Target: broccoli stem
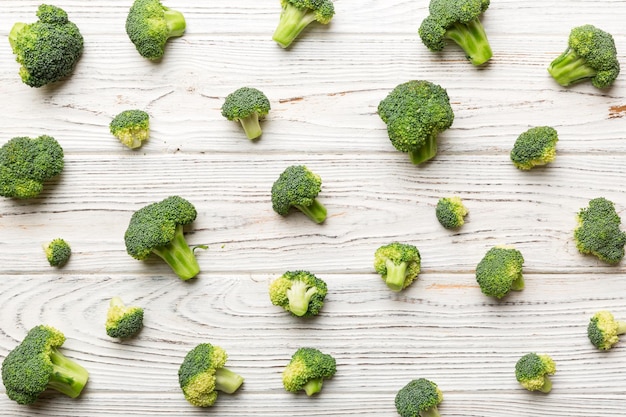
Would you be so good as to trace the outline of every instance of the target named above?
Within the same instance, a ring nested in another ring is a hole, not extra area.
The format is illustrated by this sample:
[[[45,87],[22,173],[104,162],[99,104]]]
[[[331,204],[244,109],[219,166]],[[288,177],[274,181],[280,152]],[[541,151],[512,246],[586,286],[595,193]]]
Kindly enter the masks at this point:
[[[420,416],[423,417],[439,417],[441,416],[439,412],[437,407],[433,407],[427,410],[421,411],[420,412]]]
[[[200,270],[199,266],[192,249],[188,245],[183,234],[183,225],[178,225],[176,229],[174,237],[168,245],[153,249],[152,252],[162,258],[182,280],[187,280],[196,276]]]
[[[547,393],[551,391],[553,385],[552,382],[547,375],[545,376],[544,377],[544,384],[538,389],[540,392]]]
[[[19,32],[25,27],[28,26],[26,23],[19,22],[14,24],[9,34],[8,38],[10,45],[13,49],[15,48],[15,44],[17,40]]]
[[[406,277],[407,263],[402,261],[399,265],[388,259],[387,258],[386,263],[387,272],[385,281],[388,287],[393,291],[398,292],[403,289]]]
[[[289,310],[297,316],[303,316],[308,310],[310,301],[313,295],[317,292],[317,288],[309,286],[304,281],[296,280],[286,292],[289,303]]]
[[[286,48],[295,40],[302,30],[308,26],[311,22],[315,21],[315,14],[308,9],[300,9],[288,3],[283,9],[280,16],[278,25],[273,35],[273,40],[277,42],[281,47]]]
[[[303,387],[303,389],[309,397],[321,391],[323,383],[323,378],[316,378],[309,380]]]
[[[418,165],[431,159],[437,154],[437,132],[427,137],[424,144],[420,147],[416,149],[412,150],[408,152],[411,162]]]
[[[617,321],[617,333],[618,335],[625,334],[626,332],[626,322],[622,321]]]
[[[246,134],[249,139],[255,139],[262,135],[262,130],[260,126],[258,114],[257,112],[253,112],[250,116],[238,119],[240,122]]]
[[[465,24],[457,22],[447,29],[445,36],[459,45],[464,51],[467,57],[473,65],[481,65],[488,61],[492,56],[492,51],[483,26],[479,19],[475,18]]]
[[[242,384],[244,380],[240,375],[226,368],[218,368],[215,374],[216,382],[215,389],[226,393],[231,394],[235,392]]]
[[[168,30],[168,37],[176,37],[181,36],[184,34],[186,27],[186,22],[184,17],[182,13],[178,11],[163,6],[165,19]]]
[[[582,58],[572,49],[568,49],[553,61],[548,68],[548,71],[553,78],[562,86],[568,86],[584,79],[592,77],[596,75],[597,71],[589,66],[586,61]]]
[[[87,370],[75,362],[67,358],[56,349],[52,347],[50,357],[53,367],[48,386],[48,387],[56,390],[72,398],[78,397],[87,382],[89,374]]]
[[[513,281],[511,285],[511,290],[518,291],[520,291],[524,289],[525,285],[524,278],[523,280],[523,275],[520,274],[520,275],[516,277]]]
[[[315,198],[312,203],[308,206],[300,205],[293,205],[298,209],[306,215],[312,220],[317,223],[321,223],[325,220],[327,215],[327,211],[325,207]]]

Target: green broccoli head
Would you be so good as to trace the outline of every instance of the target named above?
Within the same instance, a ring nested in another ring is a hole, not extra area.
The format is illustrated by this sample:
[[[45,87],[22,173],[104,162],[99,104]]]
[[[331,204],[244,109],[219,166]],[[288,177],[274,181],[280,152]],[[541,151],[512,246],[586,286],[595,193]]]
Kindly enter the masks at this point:
[[[400,416],[405,417],[439,417],[438,405],[443,401],[443,395],[441,391],[435,383],[429,380],[423,378],[419,378],[411,381],[397,392],[395,399],[396,408]]]
[[[598,198],[590,200],[588,207],[580,210],[577,215],[578,224],[574,231],[574,237],[577,249],[583,254],[591,254],[597,257],[601,260],[610,264],[617,264],[624,256],[624,247],[626,244],[626,233],[620,229],[621,220],[615,209],[614,204],[610,201],[604,198]]]
[[[499,299],[506,295],[512,290],[518,291],[524,289],[524,281],[522,273],[522,267],[524,259],[520,251],[511,247],[497,246],[490,249],[478,264],[476,268],[476,278],[481,290],[485,295],[495,297]]]
[[[273,185],[271,191],[272,206],[274,211],[285,217],[289,212],[291,207],[295,207],[316,223],[322,223],[326,218],[327,214],[327,210],[316,198],[321,190],[322,178],[309,170],[306,166],[300,165],[294,165],[287,168],[283,171]]]
[[[44,245],[44,251],[47,259],[50,265],[57,267],[61,267],[67,263],[71,255],[71,247],[64,239],[60,238],[56,238]]]
[[[550,392],[552,388],[552,383],[548,375],[553,375],[556,371],[556,367],[555,363],[550,356],[533,353],[529,353],[521,357],[516,364],[515,369],[516,380],[526,389],[530,391],[540,391],[546,393]]]
[[[240,122],[246,134],[249,139],[255,139],[262,135],[262,130],[259,123],[259,119],[267,115],[271,108],[269,100],[264,93],[257,89],[249,87],[242,87],[229,94],[226,98],[221,109],[222,115],[229,120]]]
[[[129,148],[134,149],[139,147],[148,139],[150,134],[149,125],[149,115],[145,111],[134,109],[123,111],[115,116],[110,123],[109,127],[111,134],[117,138],[120,142]]]
[[[270,283],[269,290],[269,294],[272,304],[279,306],[296,316],[307,317],[318,315],[324,303],[325,296],[327,295],[327,286],[325,282],[308,271],[288,271],[280,277],[275,279]]]
[[[188,201],[178,196],[171,196],[159,202],[150,204],[138,210],[132,215],[124,237],[128,254],[139,260],[143,260],[153,253],[163,259],[182,280],[187,280],[196,276],[200,270],[193,251],[188,245],[183,234],[183,226],[194,221],[197,215],[195,207]]]
[[[464,217],[468,214],[468,210],[464,205],[460,197],[456,196],[451,197],[446,197],[439,199],[436,208],[436,216],[440,224],[447,229],[455,229],[461,227],[464,223]]]
[[[452,40],[461,47],[472,64],[477,66],[486,63],[492,56],[492,51],[485,31],[480,19],[480,15],[487,10],[490,4],[490,0],[431,0],[429,6],[429,16],[424,19],[420,26],[418,32],[425,46],[432,51],[440,51],[444,49],[446,39]]]
[[[593,86],[603,89],[611,86],[619,74],[620,66],[614,41],[612,35],[592,25],[583,25],[572,29],[569,36],[567,49],[549,65],[548,72],[561,86],[566,86],[586,80],[590,80]]]
[[[44,182],[60,174],[64,167],[64,155],[63,150],[59,143],[51,136],[42,135],[36,138],[20,137],[12,138],[0,148],[0,195],[7,197],[23,199],[37,197],[42,191]]]
[[[521,170],[529,170],[536,166],[548,164],[556,159],[556,146],[558,139],[557,131],[553,128],[548,126],[538,126],[530,129],[519,135],[510,154],[510,157],[514,165]]]
[[[105,327],[107,335],[114,338],[130,338],[140,331],[143,326],[144,311],[141,307],[133,306],[126,306],[120,297],[116,297],[111,298],[107,313]]]
[[[78,397],[88,380],[88,371],[78,364],[62,355],[58,349],[65,341],[65,337],[62,332],[52,327],[44,325],[40,325],[31,329],[21,343],[8,354],[2,364],[2,377],[8,398],[20,404],[33,404],[44,390],[51,388],[73,398]]]
[[[77,26],[68,20],[68,14],[60,8],[51,5],[41,4],[37,12],[38,21],[30,24],[22,23],[15,23],[9,34],[9,41],[17,62],[21,65],[19,74],[23,82],[32,87],[40,87],[58,81],[71,75],[83,51],[83,38]]]
[[[130,39],[135,46],[140,55],[151,60],[157,60],[163,57],[167,40],[172,37],[182,36],[186,28],[186,22],[182,13],[164,6],[159,0],[135,0],[129,11],[126,22],[126,31]]]
[[[588,325],[587,332],[589,338],[592,344],[597,348],[603,350],[610,350],[619,340],[619,335],[626,333],[626,322],[616,320],[611,312],[607,311],[599,311],[592,316]]]
[[[316,21],[322,24],[329,24],[335,13],[333,1],[329,0],[281,0],[282,11],[280,17],[278,25],[273,35],[273,40],[277,42],[282,48],[287,48],[310,23]]]
[[[406,288],[412,284],[420,272],[421,262],[420,252],[415,246],[408,244],[397,242],[394,242],[380,247],[375,251],[374,263],[374,267],[376,271],[382,278],[391,290],[398,292]]]
[[[282,375],[282,379],[285,390],[291,392],[297,392],[304,390],[307,395],[311,396],[321,391],[324,379],[330,379],[336,372],[336,362],[332,355],[323,353],[316,348],[304,347],[298,349],[292,356],[291,360],[284,370]]]
[[[207,407],[214,405],[218,397],[218,391],[231,394],[238,390],[244,381],[243,377],[224,367],[227,360],[227,354],[221,347],[206,343],[201,343],[188,352],[178,370],[179,384],[187,401],[194,406]]]
[[[437,135],[452,126],[454,116],[446,90],[439,86],[428,81],[414,80],[399,85],[392,90],[386,98],[381,101],[378,107],[378,114],[387,125],[388,136],[394,147],[401,152],[408,152],[411,160],[414,164],[419,164],[433,158],[437,152]]]

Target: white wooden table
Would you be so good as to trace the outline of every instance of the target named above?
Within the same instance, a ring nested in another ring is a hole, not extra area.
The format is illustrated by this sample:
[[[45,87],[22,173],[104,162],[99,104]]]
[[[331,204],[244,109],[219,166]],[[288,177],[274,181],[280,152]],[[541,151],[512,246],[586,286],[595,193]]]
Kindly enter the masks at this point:
[[[591,23],[614,35],[622,65],[626,65],[625,1],[495,0],[482,19],[495,54],[487,67],[473,68],[454,44],[435,54],[422,45],[416,30],[427,13],[427,0],[336,0],[336,16],[328,27],[312,24],[288,51],[280,48],[271,39],[280,11],[279,0],[165,1],[166,5],[185,13],[187,34],[168,43],[164,60],[155,64],[140,57],[123,29],[130,1],[57,0],[81,30],[86,42],[83,56],[69,81],[35,90],[20,82],[7,36],[14,21],[32,22],[39,0],[1,0],[0,5],[0,143],[16,136],[53,135],[66,153],[66,170],[35,200],[0,199],[0,358],[4,358],[35,324],[50,324],[68,336],[62,352],[88,368],[91,377],[80,400],[46,392],[34,406],[20,406],[0,394],[1,416],[155,416],[159,415],[280,416],[395,416],[394,394],[411,379],[423,377],[436,381],[444,393],[441,416],[505,417],[534,415],[564,417],[623,416],[626,412],[626,340],[609,352],[598,352],[585,337],[588,319],[597,309],[610,309],[618,318],[626,318],[626,269],[623,263],[613,267],[577,252],[572,238],[576,212],[596,196],[611,199],[626,219],[626,73],[606,92],[584,83],[564,89],[551,79],[545,67],[564,50],[571,27]],[[423,78],[446,87],[456,116],[453,127],[440,136],[438,157],[418,168],[391,146],[376,106],[397,83]],[[189,283],[178,280],[161,260],[137,261],[127,255],[122,237],[134,210],[175,193],[193,202],[200,214],[187,234],[190,244],[208,244],[210,249],[196,253],[202,273]],[[189,406],[178,387],[177,370],[186,352],[201,342],[211,342],[229,351],[228,367],[246,377],[237,395],[222,395],[210,411]],[[297,212],[284,219],[271,210],[270,187],[280,172],[290,164],[305,164],[324,178],[320,199],[330,214],[324,225],[316,225]],[[330,290],[320,317],[308,320],[294,318],[268,301],[268,281],[293,269],[307,269],[326,281]],[[481,294],[473,270],[487,250],[497,244],[512,244],[524,254],[526,289],[497,301]],[[339,371],[318,396],[294,395],[283,390],[280,376],[292,353],[300,346],[312,346],[335,356]],[[390,292],[372,268],[375,248],[395,240],[413,243],[421,250],[423,271],[417,283],[400,294]],[[244,85],[262,89],[273,103],[260,141],[247,141],[240,127],[219,114],[225,95]],[[510,162],[509,151],[520,132],[537,125],[551,125],[559,131],[558,156],[552,165],[529,172],[518,171]],[[515,381],[514,364],[520,356],[531,351],[550,354],[558,362],[553,391],[547,395],[527,392]],[[136,338],[123,342],[107,337],[103,327],[109,298],[116,295],[145,309],[145,327]],[[152,137],[140,150],[129,151],[107,132],[114,115],[129,108],[145,109],[151,116]],[[465,227],[448,232],[437,223],[434,210],[438,198],[459,194],[470,211]],[[48,266],[41,244],[60,236],[72,244],[73,257],[62,270]]]

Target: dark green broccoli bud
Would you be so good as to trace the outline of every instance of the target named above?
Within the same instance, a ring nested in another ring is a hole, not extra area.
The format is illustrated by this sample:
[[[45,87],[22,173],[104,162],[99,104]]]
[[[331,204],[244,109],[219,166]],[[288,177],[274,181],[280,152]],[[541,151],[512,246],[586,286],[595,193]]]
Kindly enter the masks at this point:
[[[562,87],[586,80],[590,80],[593,86],[603,89],[611,86],[619,74],[620,66],[614,41],[612,35],[592,25],[585,25],[571,29],[569,37],[567,50],[549,64],[548,72]]]
[[[510,154],[510,157],[514,165],[521,170],[529,170],[535,166],[548,164],[556,159],[556,144],[558,140],[558,136],[557,132],[554,128],[547,126],[533,127],[519,135]]]
[[[398,292],[406,288],[412,284],[420,272],[421,262],[420,251],[414,246],[409,244],[393,242],[389,244],[380,247],[375,251],[374,267],[376,271],[382,278],[391,290]]]
[[[37,197],[42,191],[44,182],[60,174],[64,167],[64,155],[62,147],[53,137],[43,135],[36,138],[20,137],[12,138],[0,148],[0,196],[24,199]]]
[[[307,395],[311,396],[321,391],[324,379],[330,379],[336,372],[336,360],[329,354],[324,354],[319,349],[303,347],[298,349],[292,356],[291,360],[284,370],[282,375],[282,379],[285,390],[291,392],[297,392],[304,390]]]
[[[246,134],[249,139],[255,139],[262,135],[262,130],[259,123],[259,119],[267,115],[270,110],[270,102],[263,92],[257,89],[248,87],[242,87],[229,94],[226,98],[221,110],[223,116],[229,120],[240,122]]]
[[[113,297],[110,301],[106,319],[105,327],[107,335],[114,338],[128,338],[133,336],[140,331],[143,326],[143,322],[144,312],[143,308],[135,306],[126,306],[120,297]]]
[[[126,32],[140,54],[144,57],[151,60],[158,60],[164,55],[165,45],[169,38],[182,36],[186,28],[186,22],[182,13],[164,6],[159,0],[135,0],[129,11],[126,22]]]
[[[497,246],[490,249],[478,264],[476,270],[476,278],[482,292],[486,295],[501,298],[508,294],[510,290],[519,291],[524,288],[524,281],[522,273],[522,266],[524,259],[520,251],[511,247]]]
[[[42,392],[48,388],[56,390],[72,398],[78,397],[86,384],[89,376],[88,371],[80,365],[61,354],[58,349],[65,341],[65,337],[62,332],[50,326],[40,325],[31,329],[21,343],[8,354],[2,364],[2,377],[8,398],[20,404],[33,404]]]
[[[388,136],[394,147],[401,152],[408,152],[411,161],[416,165],[429,160],[437,154],[437,140],[438,134],[449,128],[453,124],[454,116],[446,90],[440,86],[427,81],[418,81],[414,80],[399,85],[384,99],[380,103],[378,107],[378,114],[387,125]]]
[[[582,208],[577,215],[578,224],[574,231],[574,237],[577,249],[583,254],[591,254],[610,264],[618,264],[625,254],[624,247],[626,244],[626,233],[620,229],[621,220],[615,209],[614,204],[610,201],[604,198],[591,199],[587,208]]]
[[[111,134],[117,138],[121,143],[132,149],[138,148],[148,139],[150,134],[149,125],[149,114],[143,111],[134,109],[136,110],[127,110],[120,113],[114,117],[109,126]]]
[[[281,0],[282,11],[280,17],[278,25],[274,33],[273,38],[281,47],[287,48],[310,23],[316,21],[322,24],[329,24],[334,15],[334,3],[330,0]]]
[[[619,335],[626,333],[626,322],[616,320],[611,312],[607,311],[599,311],[592,316],[588,325],[587,332],[589,338],[592,344],[599,349],[604,350],[610,350],[619,340]]]
[[[424,378],[420,378],[411,381],[397,392],[395,399],[396,408],[400,416],[405,417],[439,417],[438,405],[443,401],[443,395],[441,391],[435,383]]]
[[[44,250],[46,257],[48,261],[51,266],[60,267],[66,264],[69,259],[71,255],[71,250],[70,246],[63,238],[57,238],[44,245]]]
[[[41,4],[37,12],[38,21],[30,24],[22,23],[15,23],[9,34],[9,42],[16,57],[16,61],[21,65],[19,74],[23,82],[32,87],[40,87],[58,81],[71,75],[83,51],[83,38],[77,26],[68,20],[68,14],[60,8],[51,5]]]
[[[484,64],[492,57],[492,51],[483,26],[479,16],[489,8],[490,0],[431,0],[429,7],[429,16],[423,20],[418,32],[425,46],[432,51],[440,51],[444,49],[446,39],[452,40],[462,48],[469,61],[476,66]]]
[[[200,269],[192,249],[188,246],[183,233],[183,226],[189,224],[194,221],[197,215],[195,207],[188,201],[178,196],[171,196],[159,202],[153,203],[138,210],[132,216],[125,234],[125,243],[128,254],[139,260],[145,260],[152,252],[163,259],[182,280],[187,280],[194,277],[199,273]]]
[[[226,352],[220,347],[203,342],[187,353],[178,371],[179,384],[187,401],[194,406],[203,407],[210,407],[217,401],[219,391],[229,394],[236,392],[244,381],[243,377],[225,367],[227,356]]]
[[[550,392],[552,388],[552,382],[548,375],[553,375],[556,371],[556,367],[555,363],[549,355],[541,355],[534,353],[530,353],[521,357],[516,364],[515,369],[516,380],[526,389],[530,391],[540,391],[546,393]]]
[[[289,212],[291,207],[295,207],[316,223],[321,223],[326,219],[327,213],[325,206],[316,199],[321,189],[322,178],[309,170],[306,166],[300,165],[287,167],[284,171],[274,183],[271,192],[272,206],[274,211],[285,217]]]
[[[308,317],[318,315],[324,303],[325,296],[327,295],[327,286],[325,282],[308,271],[288,271],[280,277],[275,279],[270,283],[269,290],[270,299],[273,305],[279,306],[290,312],[294,315]]]
[[[464,205],[460,197],[455,196],[453,197],[447,197],[439,199],[436,208],[436,216],[440,224],[447,229],[453,229],[461,227],[464,223],[464,217],[468,214],[468,210]]]

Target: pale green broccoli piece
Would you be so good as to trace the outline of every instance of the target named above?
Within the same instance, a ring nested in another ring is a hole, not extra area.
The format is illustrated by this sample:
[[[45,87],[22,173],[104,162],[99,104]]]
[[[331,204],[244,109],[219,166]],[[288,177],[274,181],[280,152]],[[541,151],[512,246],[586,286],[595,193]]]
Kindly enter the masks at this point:
[[[549,377],[556,372],[556,364],[550,356],[543,354],[530,353],[521,357],[515,365],[515,373],[517,381],[526,389],[530,391],[540,391],[546,393],[550,392],[552,388],[552,382]]]
[[[592,316],[588,325],[587,332],[589,338],[592,344],[599,349],[604,350],[610,350],[619,340],[619,335],[626,333],[626,322],[622,321],[616,320],[611,312],[607,311],[599,311]]]

